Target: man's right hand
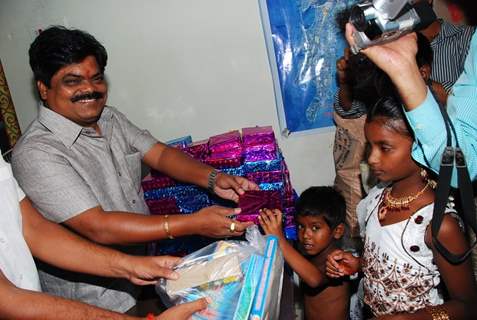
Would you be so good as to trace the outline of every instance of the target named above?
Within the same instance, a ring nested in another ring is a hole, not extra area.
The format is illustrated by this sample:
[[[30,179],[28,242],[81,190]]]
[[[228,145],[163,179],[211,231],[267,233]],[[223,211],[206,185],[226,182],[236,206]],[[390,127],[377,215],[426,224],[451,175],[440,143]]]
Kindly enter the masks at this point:
[[[213,206],[207,207],[200,210],[194,214],[194,222],[197,227],[195,234],[199,234],[204,236],[216,238],[222,238],[226,237],[239,236],[243,234],[247,227],[251,226],[254,222],[239,222],[229,217],[240,213],[240,208],[228,208],[215,205]]]
[[[190,302],[181,304],[170,308],[165,311],[156,317],[155,316],[155,320],[172,320],[170,319],[179,320],[186,320],[190,319],[193,314],[200,311],[205,310],[210,302],[209,298],[203,298]],[[146,320],[150,320],[149,316]]]

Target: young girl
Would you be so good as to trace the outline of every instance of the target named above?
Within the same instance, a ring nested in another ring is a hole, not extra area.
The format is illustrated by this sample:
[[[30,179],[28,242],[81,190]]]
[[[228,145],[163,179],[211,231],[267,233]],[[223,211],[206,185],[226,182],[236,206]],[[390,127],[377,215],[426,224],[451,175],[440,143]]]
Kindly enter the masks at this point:
[[[361,233],[364,240],[363,257],[357,258],[341,250],[336,250],[327,257],[327,274],[330,278],[353,274],[359,271],[363,271],[364,301],[376,318],[383,319],[428,319],[436,320],[477,319],[477,292],[473,278],[469,259],[457,266],[450,263],[433,247],[430,226],[433,209],[434,194],[431,181],[427,177],[426,171],[417,165],[411,157],[411,148],[413,141],[413,135],[406,122],[400,102],[396,98],[389,97],[382,99],[369,111],[365,127],[365,134],[370,146],[368,161],[370,167],[376,177],[388,186],[379,185],[372,189],[366,198],[359,203],[357,210]],[[450,213],[444,217],[439,234],[440,241],[452,252],[462,253],[467,249],[468,245],[457,220]],[[449,298],[445,301],[439,285],[442,280]]]

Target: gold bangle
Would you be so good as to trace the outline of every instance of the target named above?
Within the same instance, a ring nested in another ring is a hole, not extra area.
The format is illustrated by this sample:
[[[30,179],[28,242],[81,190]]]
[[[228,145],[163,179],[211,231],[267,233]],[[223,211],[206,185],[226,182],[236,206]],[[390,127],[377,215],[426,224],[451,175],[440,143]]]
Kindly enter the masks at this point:
[[[426,311],[431,315],[433,320],[450,320],[450,318],[446,310],[440,305],[435,305],[437,306],[430,306],[425,308]]]
[[[163,221],[164,226],[164,229],[169,240],[170,239],[174,239],[174,238],[170,232],[168,220],[169,215],[165,215],[164,218],[164,223]]]

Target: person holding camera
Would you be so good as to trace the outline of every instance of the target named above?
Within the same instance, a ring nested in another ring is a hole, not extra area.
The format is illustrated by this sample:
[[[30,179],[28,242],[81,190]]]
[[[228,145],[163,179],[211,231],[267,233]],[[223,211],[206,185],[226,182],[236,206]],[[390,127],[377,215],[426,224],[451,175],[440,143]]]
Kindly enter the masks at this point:
[[[439,109],[439,105],[429,90],[419,71],[415,57],[417,51],[416,34],[411,33],[391,42],[371,46],[361,51],[389,76],[395,85],[403,101],[408,121],[414,132],[416,141],[413,146],[413,158],[424,166],[428,166],[437,173],[440,167],[442,154],[446,145],[447,138],[444,121]],[[450,118],[455,128],[457,139],[466,159],[470,176],[473,181],[477,178],[477,113],[475,109],[477,98],[477,36],[474,32],[467,57],[465,62],[464,71],[453,87],[447,102],[447,110]],[[462,6],[463,11],[467,16],[469,22],[476,22],[477,18],[476,11],[471,9],[475,4],[454,0],[447,0]],[[356,45],[354,36],[355,28],[349,22],[346,27],[346,38],[352,47]],[[455,169],[452,175],[451,185],[455,187],[458,185]]]

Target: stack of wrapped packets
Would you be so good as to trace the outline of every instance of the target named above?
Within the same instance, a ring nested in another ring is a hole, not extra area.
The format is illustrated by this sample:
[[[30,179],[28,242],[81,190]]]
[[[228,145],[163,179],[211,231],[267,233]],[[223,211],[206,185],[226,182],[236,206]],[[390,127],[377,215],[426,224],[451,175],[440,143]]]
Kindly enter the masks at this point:
[[[284,216],[284,229],[287,239],[296,239],[296,230],[293,217],[296,195],[291,185],[288,170],[283,157],[277,145],[272,126],[259,127],[243,128],[241,132],[236,130],[214,136],[202,141],[192,142],[190,136],[173,140],[173,145],[198,160],[212,166],[218,170],[232,175],[243,176],[259,185],[260,191],[248,192],[240,200],[241,214],[236,217],[238,221],[253,221],[257,224],[258,209],[265,207],[282,209]],[[205,207],[215,204],[232,207],[237,205],[209,193],[205,189],[192,185],[179,182],[160,172],[152,170],[150,175],[143,180],[142,185],[146,202],[149,207],[151,214],[187,214],[195,212]],[[194,236],[171,240],[163,240],[156,250],[156,254],[175,254],[184,255],[199,249],[211,242],[210,239]]]

